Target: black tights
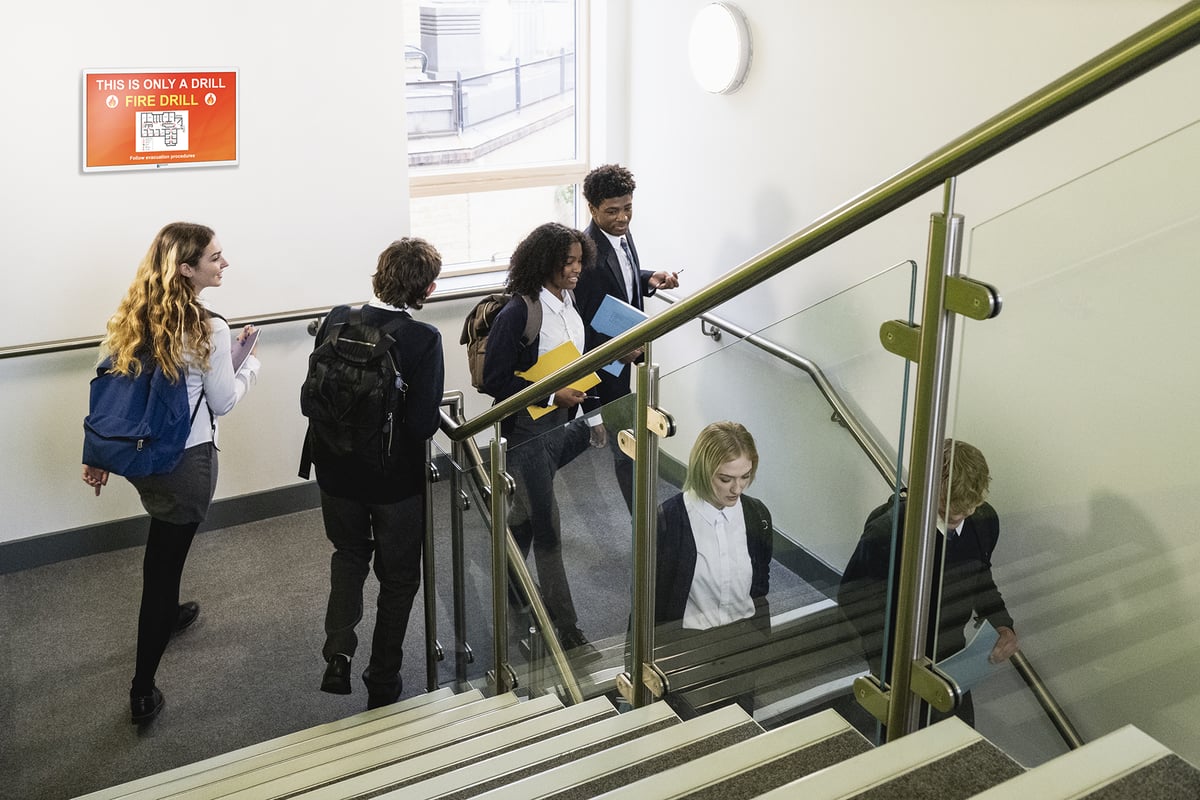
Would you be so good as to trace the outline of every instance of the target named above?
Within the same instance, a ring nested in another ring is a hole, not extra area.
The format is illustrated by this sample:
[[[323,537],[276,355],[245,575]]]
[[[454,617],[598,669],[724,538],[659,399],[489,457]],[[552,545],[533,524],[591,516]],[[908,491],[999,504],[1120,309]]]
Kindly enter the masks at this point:
[[[136,665],[130,695],[145,695],[151,692],[159,663],[169,641],[178,617],[180,581],[183,569],[198,523],[179,525],[152,518],[143,563],[143,587],[139,614]]]

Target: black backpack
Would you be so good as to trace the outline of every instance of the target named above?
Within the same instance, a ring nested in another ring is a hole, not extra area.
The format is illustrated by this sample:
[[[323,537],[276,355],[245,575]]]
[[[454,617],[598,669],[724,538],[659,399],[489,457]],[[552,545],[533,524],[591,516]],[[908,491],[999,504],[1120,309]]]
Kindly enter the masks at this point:
[[[319,452],[337,457],[355,457],[383,471],[393,467],[401,449],[398,440],[399,426],[404,421],[406,385],[401,368],[392,351],[398,330],[410,321],[406,315],[400,315],[383,326],[372,325],[363,320],[364,308],[338,307],[329,312],[331,320],[346,312],[345,321],[328,324],[325,338],[310,355],[307,376],[301,388],[301,411],[310,420],[299,475],[308,479],[312,446],[319,446]]]
[[[486,352],[487,338],[495,318],[514,295],[507,293],[494,293],[486,296],[477,303],[465,317],[459,343],[467,346],[467,357],[471,383],[474,388],[482,392],[483,368]],[[527,345],[539,335],[542,321],[542,309],[540,301],[521,295],[527,306],[527,321],[522,337],[522,345]]]

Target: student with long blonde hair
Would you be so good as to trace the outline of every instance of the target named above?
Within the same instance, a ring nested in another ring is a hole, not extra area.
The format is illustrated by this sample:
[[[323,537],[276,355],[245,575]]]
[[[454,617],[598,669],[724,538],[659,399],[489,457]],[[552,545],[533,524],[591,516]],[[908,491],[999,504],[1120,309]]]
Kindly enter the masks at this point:
[[[193,623],[200,610],[195,602],[179,603],[181,574],[195,532],[207,513],[217,482],[217,418],[229,412],[255,381],[260,364],[253,350],[235,372],[231,356],[232,337],[226,320],[208,311],[198,297],[204,289],[221,286],[228,263],[212,228],[178,221],[161,228],[139,266],[134,280],[108,324],[100,358],[112,357],[112,372],[133,376],[157,364],[169,380],[186,382],[192,424],[181,461],[169,472],[130,479],[151,519],[143,563],[143,587],[139,613],[136,664],[130,691],[131,722],[141,724],[156,717],[164,705],[163,695],[154,682],[157,669],[170,637]],[[110,473],[84,463],[82,479],[99,495]],[[248,325],[237,335],[240,341],[254,332]]]

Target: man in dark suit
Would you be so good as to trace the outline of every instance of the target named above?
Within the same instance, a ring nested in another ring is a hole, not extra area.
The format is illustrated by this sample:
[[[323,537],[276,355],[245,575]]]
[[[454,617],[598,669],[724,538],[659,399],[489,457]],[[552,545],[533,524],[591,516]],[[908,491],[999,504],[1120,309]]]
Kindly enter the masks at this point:
[[[966,646],[965,627],[972,619],[989,621],[1000,636],[988,658],[994,664],[1008,659],[1020,647],[1011,616],[992,577],[991,558],[999,536],[998,514],[986,501],[990,476],[983,454],[969,443],[947,439],[944,443],[938,526],[940,534],[935,547],[935,589],[930,608],[931,618],[937,615],[938,626],[930,626],[930,640],[936,634],[935,661],[943,660]],[[840,607],[858,632],[872,672],[887,680],[880,672],[884,640],[884,616],[887,608],[893,628],[895,621],[895,601],[888,598],[889,570],[899,571],[900,547],[892,548],[893,523],[898,531],[903,529],[907,497],[902,495],[899,500],[893,498],[869,514],[863,533],[841,579],[837,599]],[[974,723],[972,697],[968,691],[955,714],[970,724]]]
[[[591,350],[607,341],[609,337],[595,331],[590,324],[605,297],[609,295],[640,310],[644,308],[643,298],[651,295],[659,288],[676,288],[679,284],[676,272],[642,270],[629,227],[633,214],[633,193],[636,185],[630,170],[615,164],[607,164],[592,170],[584,179],[583,192],[592,220],[585,232],[597,246],[597,260],[593,268],[580,275],[575,291],[575,301],[586,326],[584,350]],[[585,406],[591,428],[593,447],[610,446],[613,452],[615,474],[628,508],[632,509],[633,463],[617,446],[615,431],[630,426],[620,416],[630,416],[633,407],[627,403],[618,404],[621,409],[608,405],[631,393],[631,365],[642,357],[642,349],[635,349],[620,359],[624,366],[619,375],[613,375],[605,370],[598,371],[602,381],[596,389],[597,400],[591,400]],[[600,423],[596,413],[601,406],[607,406],[608,426],[613,428],[612,434]]]

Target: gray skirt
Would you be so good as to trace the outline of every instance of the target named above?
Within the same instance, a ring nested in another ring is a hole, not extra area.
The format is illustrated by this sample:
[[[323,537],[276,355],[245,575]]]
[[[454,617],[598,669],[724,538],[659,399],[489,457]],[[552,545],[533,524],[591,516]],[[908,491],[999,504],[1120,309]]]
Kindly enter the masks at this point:
[[[173,524],[182,525],[203,522],[215,492],[218,470],[217,450],[211,441],[193,446],[185,450],[180,461],[171,472],[128,479],[138,491],[142,505],[151,517]]]

